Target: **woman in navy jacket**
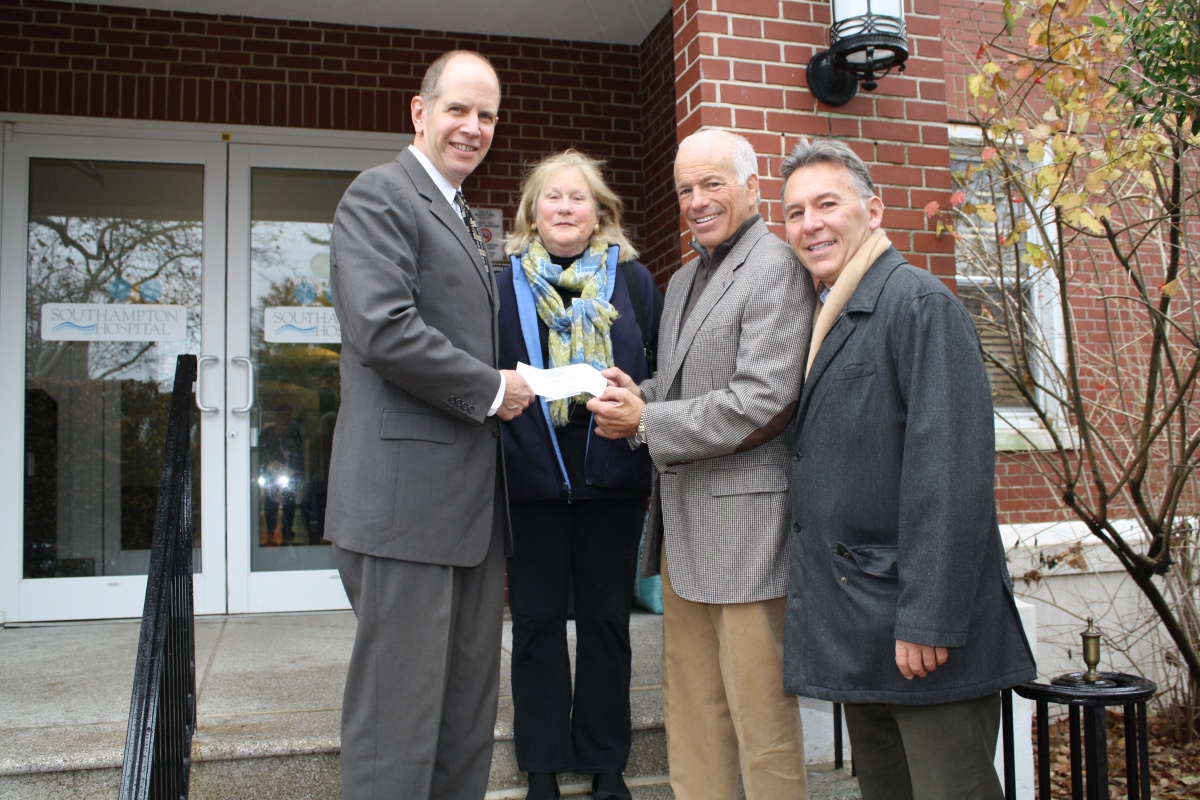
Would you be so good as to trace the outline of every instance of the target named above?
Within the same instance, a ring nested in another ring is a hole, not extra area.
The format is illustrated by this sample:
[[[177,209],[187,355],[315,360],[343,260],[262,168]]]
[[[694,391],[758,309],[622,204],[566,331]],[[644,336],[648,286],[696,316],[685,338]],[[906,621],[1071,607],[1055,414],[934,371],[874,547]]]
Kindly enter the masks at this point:
[[[602,800],[631,797],[622,777],[631,743],[629,611],[638,545],[651,478],[651,464],[644,450],[596,436],[585,396],[550,402],[541,397],[517,418],[503,425],[503,439],[515,550],[508,563],[508,592],[513,624],[512,677],[518,766],[529,775],[528,800],[559,797],[556,774],[569,771],[593,775],[594,796]],[[638,382],[646,378],[656,341],[661,295],[621,227],[622,202],[604,183],[600,162],[570,149],[542,160],[525,178],[513,228],[505,241],[512,267],[498,274],[500,367],[510,369],[523,362],[542,369],[585,361],[599,368],[616,364]],[[573,591],[577,643],[573,694],[566,631],[569,592]]]

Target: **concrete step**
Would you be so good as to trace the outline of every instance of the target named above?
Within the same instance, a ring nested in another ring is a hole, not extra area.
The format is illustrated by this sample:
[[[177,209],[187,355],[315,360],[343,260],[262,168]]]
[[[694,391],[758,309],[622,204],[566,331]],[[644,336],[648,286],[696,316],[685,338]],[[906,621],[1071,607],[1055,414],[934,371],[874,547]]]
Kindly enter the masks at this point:
[[[195,800],[333,800],[339,796],[338,740],[341,690],[354,629],[352,614],[326,613],[199,618],[196,623],[199,726],[194,742],[191,797]],[[109,800],[116,796],[139,627],[135,621],[9,627],[0,631],[0,757],[0,796],[8,800]],[[635,653],[632,694],[634,746],[627,774],[635,799],[672,798],[668,783],[660,688],[661,618],[637,613],[631,625]],[[488,799],[524,798],[525,778],[516,765],[512,744],[512,704],[508,677],[509,627],[506,622],[500,703]],[[831,719],[826,705],[802,703],[810,761],[831,762]],[[846,772],[815,768],[811,775],[814,800],[858,798],[856,782]],[[590,790],[590,777],[565,775],[560,778],[565,796],[586,796]]]

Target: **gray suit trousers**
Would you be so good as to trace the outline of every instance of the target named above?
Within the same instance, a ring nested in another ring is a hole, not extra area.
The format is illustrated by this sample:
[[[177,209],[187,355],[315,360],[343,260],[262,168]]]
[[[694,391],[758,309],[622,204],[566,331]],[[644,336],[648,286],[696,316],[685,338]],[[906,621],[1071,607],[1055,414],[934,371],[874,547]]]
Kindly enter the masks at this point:
[[[333,547],[338,569],[359,622],[344,693],[341,738],[342,796],[346,800],[480,800],[486,792],[492,754],[498,690],[503,602],[504,558],[503,525],[495,524],[489,551],[481,564],[471,568],[419,563],[371,556]]]

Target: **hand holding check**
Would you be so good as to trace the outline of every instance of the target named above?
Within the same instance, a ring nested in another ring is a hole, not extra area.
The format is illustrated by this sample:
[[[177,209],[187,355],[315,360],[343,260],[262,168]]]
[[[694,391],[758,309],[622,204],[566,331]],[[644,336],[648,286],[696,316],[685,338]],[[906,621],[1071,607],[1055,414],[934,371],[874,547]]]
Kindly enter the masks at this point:
[[[595,416],[597,433],[605,438],[619,439],[632,437],[636,433],[642,412],[646,404],[642,398],[640,390],[628,375],[615,366],[600,372],[610,384],[603,394],[588,401],[587,407]]]

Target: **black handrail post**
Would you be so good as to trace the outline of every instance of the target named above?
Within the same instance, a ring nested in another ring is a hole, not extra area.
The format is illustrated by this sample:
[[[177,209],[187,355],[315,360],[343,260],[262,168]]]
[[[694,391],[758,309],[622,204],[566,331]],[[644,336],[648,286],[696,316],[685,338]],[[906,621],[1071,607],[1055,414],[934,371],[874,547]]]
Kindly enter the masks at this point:
[[[189,792],[192,737],[196,726],[194,618],[192,582],[192,529],[191,415],[192,393],[197,371],[197,356],[184,354],[177,359],[153,537],[151,557],[134,680],[119,796],[120,800],[185,800]]]
[[[1002,702],[1002,745],[1003,751],[1005,800],[1016,800],[1015,753],[1014,713],[1012,691],[1011,689],[1006,689],[1001,692]]]
[[[842,707],[840,703],[833,703],[834,741],[834,753],[835,759],[834,763],[835,769],[842,769],[844,765],[843,746],[842,715]]]

